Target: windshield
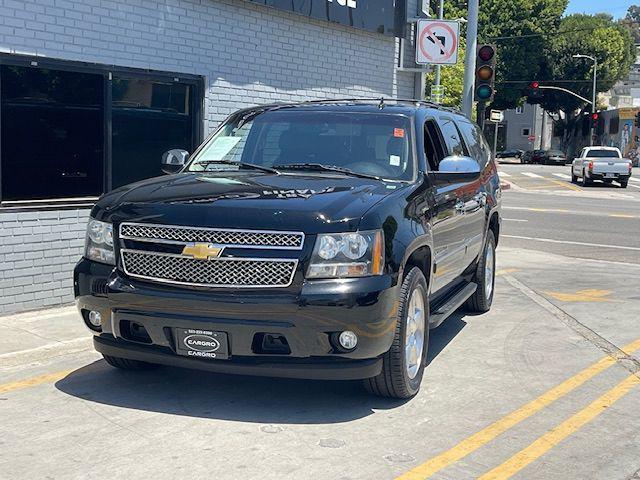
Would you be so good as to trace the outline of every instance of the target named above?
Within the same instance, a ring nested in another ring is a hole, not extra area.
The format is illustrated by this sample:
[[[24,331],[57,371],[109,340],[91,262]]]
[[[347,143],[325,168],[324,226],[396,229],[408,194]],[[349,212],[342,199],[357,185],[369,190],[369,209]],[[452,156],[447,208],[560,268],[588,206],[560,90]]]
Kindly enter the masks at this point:
[[[620,154],[615,150],[592,149],[587,152],[586,157],[605,158],[620,158]]]
[[[214,161],[231,161],[276,168],[296,164],[316,164],[347,169],[359,173],[378,176],[390,180],[409,180],[413,178],[414,168],[409,151],[409,119],[405,116],[380,113],[347,113],[306,111],[278,110],[240,116],[228,123],[215,135],[208,142],[187,167],[187,171],[214,171],[230,167]]]

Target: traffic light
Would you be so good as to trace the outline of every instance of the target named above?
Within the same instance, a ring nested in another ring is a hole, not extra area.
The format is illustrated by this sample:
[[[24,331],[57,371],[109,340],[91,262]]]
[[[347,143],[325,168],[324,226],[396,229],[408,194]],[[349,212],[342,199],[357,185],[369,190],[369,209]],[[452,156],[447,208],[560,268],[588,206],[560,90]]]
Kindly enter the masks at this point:
[[[495,91],[494,89],[495,77],[496,53],[496,46],[491,44],[479,45],[477,49],[475,84],[475,100],[482,102],[492,102]]]
[[[590,115],[591,120],[591,127],[595,130],[597,127],[598,126],[599,114],[598,112],[595,112]]]
[[[529,85],[526,93],[527,99],[527,103],[532,104],[540,104],[543,99],[543,94],[540,88],[539,89],[540,85],[538,81],[532,81]]]
[[[640,128],[640,111],[636,113],[635,118],[635,126],[638,128]]]

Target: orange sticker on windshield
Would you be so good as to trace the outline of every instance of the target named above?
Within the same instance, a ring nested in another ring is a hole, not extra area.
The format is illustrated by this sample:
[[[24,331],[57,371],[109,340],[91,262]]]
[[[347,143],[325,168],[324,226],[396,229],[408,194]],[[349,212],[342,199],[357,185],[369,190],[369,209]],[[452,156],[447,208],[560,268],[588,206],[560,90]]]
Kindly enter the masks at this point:
[[[405,133],[404,129],[400,128],[394,128],[394,137],[404,138],[404,133]]]

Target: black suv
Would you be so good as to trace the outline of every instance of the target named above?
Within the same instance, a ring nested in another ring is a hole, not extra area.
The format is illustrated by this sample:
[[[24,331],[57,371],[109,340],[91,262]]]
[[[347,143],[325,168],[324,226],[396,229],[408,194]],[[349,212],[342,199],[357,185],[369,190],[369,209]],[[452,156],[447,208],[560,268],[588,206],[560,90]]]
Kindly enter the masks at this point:
[[[429,332],[461,306],[475,312],[489,311],[494,293],[495,249],[499,237],[501,192],[495,163],[479,128],[457,112],[424,102],[404,100],[353,100],[349,99],[261,106],[234,112],[191,156],[177,149],[163,155],[163,169],[170,175],[137,182],[105,194],[92,209],[84,255],[74,271],[75,299],[85,323],[94,333],[94,346],[111,366],[127,369],[142,369],[161,364],[227,373],[322,379],[362,379],[371,393],[405,399],[418,392],[426,362]]]

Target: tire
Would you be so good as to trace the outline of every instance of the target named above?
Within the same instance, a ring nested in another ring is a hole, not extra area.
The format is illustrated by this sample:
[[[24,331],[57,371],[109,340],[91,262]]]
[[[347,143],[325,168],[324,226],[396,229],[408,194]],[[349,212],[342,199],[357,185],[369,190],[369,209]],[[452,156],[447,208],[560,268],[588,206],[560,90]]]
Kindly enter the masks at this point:
[[[147,370],[153,369],[158,367],[158,365],[140,361],[105,355],[103,355],[104,360],[110,365],[118,369],[134,371]]]
[[[481,256],[477,264],[473,280],[478,286],[475,293],[465,302],[464,307],[467,311],[479,313],[484,313],[490,310],[494,294],[495,286],[495,238],[493,232],[489,229],[484,248]]]
[[[573,169],[571,173],[571,182],[572,184],[576,184],[578,181],[578,177],[573,173]]]
[[[580,186],[581,185],[582,187],[586,187],[590,185],[591,185],[591,181],[587,178],[586,173],[583,169],[581,180]]]
[[[378,396],[402,399],[409,398],[417,394],[421,383],[427,356],[429,335],[428,321],[429,317],[429,308],[427,292],[427,284],[424,276],[419,268],[413,267],[405,278],[402,284],[394,338],[391,348],[383,356],[383,365],[381,373],[375,377],[364,380],[365,389],[370,393]],[[415,294],[422,303],[422,336],[413,335],[413,340],[419,343],[422,338],[422,346],[419,360],[408,367],[407,362],[408,357],[405,348],[409,339],[406,334],[409,326],[409,315],[415,312],[413,303]]]
[[[627,181],[620,181],[621,188],[627,188],[628,183],[628,179]]]

